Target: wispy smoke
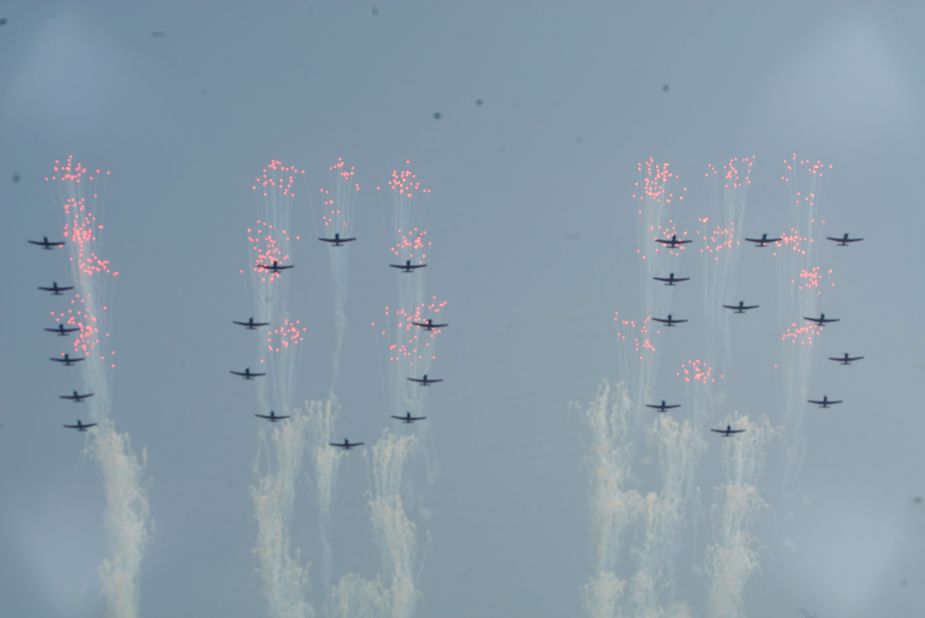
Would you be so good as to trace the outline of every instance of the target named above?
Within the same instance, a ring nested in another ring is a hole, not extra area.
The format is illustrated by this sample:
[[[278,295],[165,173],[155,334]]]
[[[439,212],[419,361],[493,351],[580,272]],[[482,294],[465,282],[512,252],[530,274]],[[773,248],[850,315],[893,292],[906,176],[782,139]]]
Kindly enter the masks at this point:
[[[744,618],[743,592],[750,576],[759,565],[757,541],[752,535],[751,530],[756,516],[765,504],[758,491],[757,484],[763,466],[766,442],[774,433],[766,416],[751,423],[747,416],[735,420],[736,426],[747,431],[724,441],[722,457],[727,481],[717,488],[712,513],[714,524],[714,543],[708,548],[707,565],[711,580],[709,596],[709,615],[713,618]]]
[[[315,614],[306,597],[309,580],[309,569],[301,565],[298,552],[291,549],[289,529],[291,523],[296,483],[301,473],[304,439],[310,418],[302,411],[296,411],[291,418],[269,430],[268,443],[265,429],[261,433],[261,451],[268,451],[265,471],[260,469],[263,452],[259,452],[255,466],[256,483],[250,490],[258,529],[257,544],[254,550],[258,560],[258,570],[273,618],[310,618]]]

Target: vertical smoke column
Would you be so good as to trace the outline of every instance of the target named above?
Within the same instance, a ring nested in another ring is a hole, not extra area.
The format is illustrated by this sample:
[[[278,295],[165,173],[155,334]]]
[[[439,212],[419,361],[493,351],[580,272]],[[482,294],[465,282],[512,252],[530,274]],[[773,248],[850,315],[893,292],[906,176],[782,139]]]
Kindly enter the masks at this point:
[[[355,167],[347,164],[340,156],[328,169],[331,175],[329,186],[321,188],[323,214],[321,218],[323,236],[333,238],[336,233],[342,238],[349,238],[353,219],[353,212],[360,185],[355,179]],[[346,328],[345,306],[347,289],[347,272],[349,251],[342,247],[331,246],[330,251],[330,265],[334,288],[335,346],[332,362],[333,374],[329,398],[333,398],[340,371],[340,362]]]
[[[257,341],[257,358],[269,381],[257,381],[259,405],[265,415],[268,407],[290,418],[268,430],[261,428],[251,496],[258,530],[255,552],[265,595],[273,618],[310,618],[315,612],[306,598],[309,581],[308,568],[301,565],[299,554],[290,548],[290,531],[297,484],[301,473],[305,439],[311,422],[308,409],[299,409],[292,405],[291,397],[297,363],[296,347],[303,341],[305,329],[299,321],[288,317],[289,287],[299,271],[288,270],[277,273],[264,267],[290,264],[292,239],[299,240],[291,231],[292,208],[295,197],[294,184],[304,171],[273,159],[261,172],[251,188],[257,195],[258,220],[247,231],[249,246],[249,271],[255,320],[270,322],[266,337]]]
[[[751,573],[759,566],[756,540],[750,532],[758,513],[765,504],[757,488],[757,482],[763,466],[766,443],[774,434],[766,416],[752,423],[747,416],[735,419],[727,418],[724,424],[733,424],[746,432],[724,439],[722,456],[727,482],[716,488],[716,496],[712,511],[715,542],[708,548],[707,565],[711,580],[709,596],[709,617],[714,618],[744,618],[743,592]]]
[[[645,507],[645,500],[638,492],[627,487],[632,471],[633,446],[630,433],[630,420],[634,407],[623,384],[612,385],[605,380],[599,388],[595,399],[587,404],[583,411],[591,442],[587,459],[589,484],[593,565],[591,578],[583,589],[584,604],[590,618],[615,618],[619,616],[630,616],[625,598],[627,583],[618,573],[618,564],[625,556],[629,533],[642,517]]]
[[[65,218],[64,233],[75,294],[66,311],[52,314],[58,323],[81,329],[73,340],[71,352],[83,356],[86,360],[80,364],[83,376],[94,397],[88,401],[90,417],[99,424],[90,434],[89,449],[101,466],[106,497],[105,522],[108,537],[109,555],[100,567],[101,588],[109,615],[115,618],[134,618],[139,615],[140,568],[151,524],[147,499],[142,480],[144,457],[139,461],[132,449],[128,435],[117,431],[111,417],[112,394],[108,371],[115,368],[115,351],[104,349],[109,339],[107,328],[109,278],[119,275],[97,252],[104,226],[99,218],[98,205],[101,200],[101,185],[111,172],[100,170],[90,171],[69,155],[64,162],[56,161],[52,173],[44,179],[54,189]]]
[[[785,484],[789,483],[802,464],[806,446],[803,420],[812,365],[812,344],[823,329],[804,320],[804,316],[818,316],[820,309],[820,295],[823,288],[822,273],[815,256],[816,237],[823,222],[820,213],[823,185],[826,174],[833,167],[820,161],[799,160],[794,153],[790,159],[784,161],[785,173],[780,177],[787,189],[790,229],[781,236],[781,247],[774,252],[781,254],[780,307],[783,322],[788,325],[781,336],[782,350],[781,373],[783,385],[784,412]]]
[[[322,547],[322,581],[324,588],[329,588],[332,575],[332,550],[329,536],[331,508],[338,469],[344,454],[342,450],[329,446],[333,439],[333,430],[340,408],[336,400],[330,399],[326,401],[313,401],[307,402],[308,435],[312,445],[312,457],[314,468],[316,497],[319,514],[318,520]]]

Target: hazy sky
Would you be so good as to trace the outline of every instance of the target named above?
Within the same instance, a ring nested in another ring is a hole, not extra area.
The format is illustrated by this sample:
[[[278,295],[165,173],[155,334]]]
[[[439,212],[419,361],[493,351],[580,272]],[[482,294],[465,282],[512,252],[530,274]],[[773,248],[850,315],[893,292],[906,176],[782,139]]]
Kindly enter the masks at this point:
[[[689,192],[677,217],[690,226],[705,209],[704,169],[736,155],[756,155],[747,211],[750,232],[781,229],[786,197],[779,179],[790,153],[834,164],[823,199],[827,234],[863,234],[866,242],[846,250],[820,246],[820,259],[838,284],[823,297],[822,309],[843,319],[816,357],[811,390],[846,400],[841,410],[806,410],[807,456],[788,503],[781,488],[779,446],[771,447],[761,488],[769,503],[756,526],[762,565],[746,589],[747,608],[753,617],[792,615],[802,606],[826,616],[914,615],[925,607],[919,592],[925,584],[925,512],[920,437],[925,427],[915,404],[922,364],[920,252],[914,239],[925,223],[919,203],[925,138],[924,10],[907,3],[774,3],[763,10],[733,2],[234,2],[52,2],[13,0],[0,7],[0,256],[8,277],[0,301],[0,393],[0,605],[8,615],[90,617],[104,611],[96,571],[105,557],[102,480],[98,466],[82,452],[85,438],[59,427],[74,420],[76,406],[55,397],[82,385],[46,360],[60,344],[41,329],[57,303],[34,286],[67,279],[64,258],[26,246],[25,239],[59,235],[62,218],[43,179],[54,161],[72,153],[87,165],[112,170],[105,201],[105,252],[122,273],[112,287],[113,419],[147,455],[146,473],[154,530],[140,573],[143,617],[267,616],[253,554],[256,530],[249,494],[257,445],[256,391],[226,372],[249,363],[254,344],[229,324],[251,314],[245,279],[246,228],[256,215],[250,181],[271,158],[307,169],[292,222],[300,233],[292,310],[310,328],[301,355],[296,401],[325,396],[330,379],[333,316],[327,250],[312,241],[318,189],[337,155],[356,165],[360,191],[351,259],[337,435],[373,442],[388,424],[383,343],[368,324],[396,301],[387,200],[374,189],[407,160],[431,191],[422,220],[433,243],[427,290],[449,300],[435,374],[448,380],[428,394],[429,445],[439,472],[428,484],[420,455],[411,461],[406,501],[422,536],[418,617],[582,616],[580,589],[591,575],[585,424],[568,403],[589,401],[602,379],[620,379],[613,311],[643,316],[636,205],[631,198],[637,160],[669,160]],[[755,255],[745,253],[734,269],[742,293],[772,310],[749,316],[753,328],[735,339],[722,416],[735,410],[780,420],[772,363],[779,361],[778,280]],[[367,512],[369,473],[363,454],[351,452],[337,479],[332,536],[335,578],[353,570],[372,578],[380,568]],[[670,400],[686,397],[675,368],[703,342],[695,323],[672,334],[657,378]],[[293,536],[305,562],[320,559],[308,476],[296,503]],[[707,583],[688,555],[678,559],[678,597],[701,609]],[[713,440],[698,478],[706,510],[721,473]],[[847,351],[868,357],[853,368],[834,367],[822,357]],[[315,579],[310,598],[320,609],[325,592]]]

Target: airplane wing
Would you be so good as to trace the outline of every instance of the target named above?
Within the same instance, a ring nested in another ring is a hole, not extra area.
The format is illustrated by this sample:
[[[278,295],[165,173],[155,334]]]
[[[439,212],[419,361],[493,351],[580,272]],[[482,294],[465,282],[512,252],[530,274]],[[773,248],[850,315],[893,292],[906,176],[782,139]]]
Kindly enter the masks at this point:
[[[688,277],[677,277],[673,280],[676,282],[681,282],[690,280],[690,278]]]
[[[249,375],[242,372],[240,372],[232,370],[229,372],[234,375],[241,376]]]
[[[88,424],[76,425],[63,425],[64,428],[69,428],[81,430],[93,427],[99,425],[96,423],[86,423]]]
[[[255,413],[255,417],[256,417],[264,419],[271,420],[274,418],[280,418],[278,417],[272,417],[268,415],[256,414]]]
[[[734,430],[730,430],[727,432],[725,433],[735,434],[745,432],[745,429],[732,429]]]
[[[722,434],[728,433],[727,432],[726,430],[716,429],[712,429],[709,431]]]
[[[325,238],[319,237],[318,240],[324,242],[331,243],[338,242],[338,240],[331,238]]]
[[[290,415],[284,415],[282,416],[277,416],[274,418],[279,419],[286,419],[290,418]]]
[[[45,243],[41,241],[37,241],[29,240],[27,242],[34,245],[40,246],[44,246],[46,244]]]
[[[444,381],[444,379],[427,379],[428,383],[439,383]]]
[[[757,305],[752,305],[750,306],[742,306],[742,309],[749,310],[759,308],[759,306]]]
[[[658,318],[653,317],[652,320],[661,323],[668,323],[668,320],[664,319]]]
[[[251,372],[249,375],[252,377],[257,377],[264,376],[267,374],[265,373],[259,373]]]
[[[663,244],[673,244],[673,242],[672,240],[664,239],[655,239],[655,242]]]
[[[684,323],[688,322],[688,319],[672,319],[671,322],[674,323]]]
[[[351,443],[347,442],[350,447],[354,447],[364,445],[364,442],[359,442]]]
[[[735,305],[725,305],[725,304],[721,306],[724,308],[731,309],[736,310],[734,309],[739,309],[739,306]]]
[[[829,400],[828,402],[830,405],[843,403],[843,400]]]
[[[692,242],[691,240],[678,240],[674,243],[677,244],[688,244]]]
[[[410,381],[418,383],[422,383],[425,381],[422,379],[415,378],[411,377],[408,377],[410,378],[406,378]]]
[[[859,360],[864,359],[864,356],[858,356],[854,357],[848,357],[847,360],[850,361],[855,361]]]

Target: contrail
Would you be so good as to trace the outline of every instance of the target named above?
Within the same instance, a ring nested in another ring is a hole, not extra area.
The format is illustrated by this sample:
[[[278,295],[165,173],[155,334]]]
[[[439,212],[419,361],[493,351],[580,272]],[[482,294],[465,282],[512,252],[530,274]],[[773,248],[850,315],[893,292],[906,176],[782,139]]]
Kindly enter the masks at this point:
[[[315,611],[305,598],[309,582],[309,568],[301,566],[298,552],[291,551],[289,528],[291,523],[296,483],[300,475],[305,434],[310,421],[306,413],[300,409],[288,419],[270,429],[267,444],[266,430],[261,430],[261,444],[268,460],[265,471],[259,468],[263,453],[259,453],[254,471],[256,479],[251,494],[258,531],[255,553],[258,559],[258,569],[273,618],[311,618]]]
[[[308,436],[312,446],[312,453],[315,475],[315,483],[316,497],[319,514],[318,518],[322,548],[322,581],[325,588],[330,586],[332,574],[332,550],[329,535],[331,509],[337,474],[344,453],[340,449],[332,448],[330,444],[340,407],[336,401],[306,401],[306,411],[308,426]]]
[[[722,457],[727,480],[717,488],[712,513],[714,524],[714,543],[708,548],[707,565],[711,580],[709,594],[709,617],[714,618],[744,618],[743,592],[749,577],[759,565],[757,541],[752,535],[752,527],[757,514],[765,505],[758,490],[757,485],[764,461],[766,442],[775,434],[765,416],[752,423],[746,415],[737,419],[727,418],[725,422],[747,431],[730,438],[724,438]]]
[[[104,182],[111,173],[105,170],[89,170],[69,155],[64,162],[56,161],[46,181],[54,190],[65,217],[64,234],[75,294],[67,309],[56,314],[56,322],[81,328],[73,341],[72,352],[82,355],[81,371],[88,386],[95,395],[88,403],[90,418],[99,424],[91,433],[89,451],[100,464],[106,497],[105,522],[110,553],[99,569],[101,590],[110,616],[114,618],[134,618],[139,615],[141,562],[152,525],[143,479],[144,453],[140,462],[132,450],[128,435],[117,431],[111,417],[112,394],[107,370],[115,368],[114,351],[105,352],[103,348],[109,336],[107,327],[110,305],[107,299],[109,278],[118,276],[109,260],[98,255],[99,235],[104,229],[97,206],[102,200]]]

